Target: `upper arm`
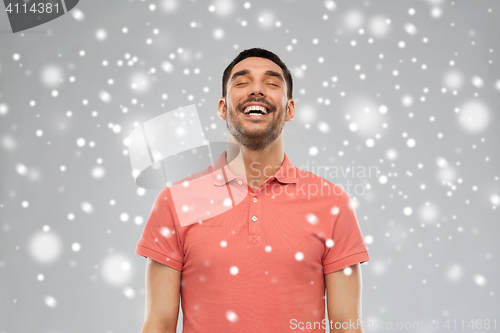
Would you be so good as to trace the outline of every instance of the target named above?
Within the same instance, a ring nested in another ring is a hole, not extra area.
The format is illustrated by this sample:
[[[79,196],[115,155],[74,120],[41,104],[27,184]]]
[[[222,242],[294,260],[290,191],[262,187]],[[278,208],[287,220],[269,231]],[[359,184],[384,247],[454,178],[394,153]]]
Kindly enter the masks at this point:
[[[179,311],[180,295],[181,271],[175,269],[148,258],[146,268],[146,295],[145,320],[142,331],[143,333],[150,332],[175,332],[176,328]]]
[[[331,232],[331,243],[329,247],[325,241],[325,253],[322,259],[325,274],[335,272],[352,265],[369,261],[370,258],[368,252],[355,211],[353,201],[346,191],[342,190],[337,202],[332,206],[332,212],[334,220]]]
[[[362,286],[361,271],[360,264],[358,263],[351,266],[350,267],[352,271],[350,275],[346,275],[343,269],[329,274],[325,274],[325,283],[327,291],[327,302],[328,316],[330,321],[336,322],[340,322],[340,325],[345,322],[349,324],[350,322],[357,323],[359,318],[361,321],[361,306]],[[344,330],[351,332],[362,332],[361,327],[354,324],[350,327],[355,327],[359,330]],[[347,326],[345,323],[344,328]]]

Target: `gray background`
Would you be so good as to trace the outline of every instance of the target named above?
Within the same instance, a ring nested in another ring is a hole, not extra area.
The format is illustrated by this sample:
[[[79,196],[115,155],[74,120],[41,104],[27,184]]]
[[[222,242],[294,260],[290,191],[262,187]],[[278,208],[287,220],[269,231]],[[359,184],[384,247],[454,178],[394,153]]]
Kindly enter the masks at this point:
[[[291,69],[295,80],[296,119],[285,126],[285,150],[295,165],[312,171],[319,166],[356,170],[376,166],[381,173],[357,177],[317,173],[338,185],[359,184],[347,190],[357,202],[356,212],[372,259],[363,266],[363,321],[423,322],[425,328],[406,331],[429,333],[428,320],[439,320],[440,329],[447,319],[468,322],[478,319],[500,320],[498,315],[500,170],[499,154],[500,38],[500,1],[334,1],[251,1],[248,10],[241,1],[85,1],[58,19],[20,34],[11,34],[5,11],[0,16],[0,333],[53,332],[140,332],[144,313],[144,272],[146,260],[133,253],[158,190],[141,190],[134,184],[125,139],[136,125],[181,106],[196,104],[208,141],[225,141],[226,125],[216,116],[216,105],[221,93],[220,81],[224,68],[242,49],[259,46],[277,53]]]

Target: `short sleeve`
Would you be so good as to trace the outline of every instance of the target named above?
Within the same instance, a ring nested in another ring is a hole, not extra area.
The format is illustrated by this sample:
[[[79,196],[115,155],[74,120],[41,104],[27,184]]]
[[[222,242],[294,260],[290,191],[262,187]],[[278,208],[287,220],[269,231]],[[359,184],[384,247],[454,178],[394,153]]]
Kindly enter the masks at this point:
[[[327,243],[326,252],[323,260],[324,274],[332,273],[358,263],[362,263],[370,260],[368,252],[354,209],[352,200],[346,191],[342,190],[339,198],[337,204],[333,206],[331,210],[334,219],[332,235],[333,245]]]
[[[176,221],[175,211],[172,213],[172,199],[169,188],[165,187],[157,195],[153,206],[140,238],[136,247],[135,253],[147,258],[150,258],[161,263],[177,270],[182,271],[183,267],[184,257],[180,236],[177,231],[178,227]]]

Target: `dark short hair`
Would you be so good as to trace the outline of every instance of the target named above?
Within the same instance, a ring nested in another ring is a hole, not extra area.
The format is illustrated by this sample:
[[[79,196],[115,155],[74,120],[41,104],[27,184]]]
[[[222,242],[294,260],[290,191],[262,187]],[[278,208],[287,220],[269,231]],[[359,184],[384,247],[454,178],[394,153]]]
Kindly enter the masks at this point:
[[[287,96],[289,99],[292,98],[293,86],[292,76],[290,71],[280,58],[274,53],[264,49],[260,48],[253,48],[251,49],[247,49],[239,53],[237,57],[228,65],[223,74],[222,81],[222,96],[225,97],[227,93],[227,85],[229,78],[231,72],[235,65],[245,59],[251,57],[256,57],[265,58],[270,60],[277,64],[283,71],[287,87]]]

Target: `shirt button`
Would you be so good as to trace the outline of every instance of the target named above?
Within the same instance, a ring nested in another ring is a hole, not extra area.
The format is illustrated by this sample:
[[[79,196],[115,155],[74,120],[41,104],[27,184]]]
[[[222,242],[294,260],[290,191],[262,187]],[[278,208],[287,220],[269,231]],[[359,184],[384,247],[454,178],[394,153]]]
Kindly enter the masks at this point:
[[[253,221],[256,221],[257,219],[256,215],[255,217],[254,215],[252,218]]]
[[[241,185],[242,185],[242,181],[238,181],[238,184]]]
[[[257,198],[254,197],[253,200],[253,202],[257,202]]]

